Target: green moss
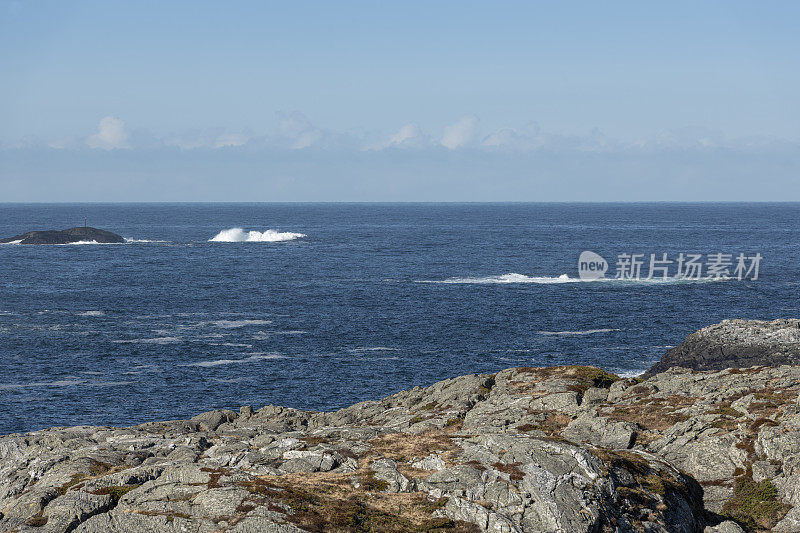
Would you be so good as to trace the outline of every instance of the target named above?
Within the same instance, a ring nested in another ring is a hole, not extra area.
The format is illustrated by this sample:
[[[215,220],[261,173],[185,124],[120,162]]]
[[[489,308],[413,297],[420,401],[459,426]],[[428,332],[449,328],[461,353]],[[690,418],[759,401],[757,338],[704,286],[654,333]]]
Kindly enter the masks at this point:
[[[722,514],[731,518],[747,528],[754,529],[771,529],[788,511],[792,507],[778,500],[778,491],[770,480],[763,480],[757,484],[750,477],[739,478],[734,486],[734,497],[724,504]]]
[[[706,414],[717,414],[730,417],[737,418],[743,417],[744,415],[743,413],[731,407],[722,405],[715,408],[711,410],[706,412]]]
[[[374,472],[368,471],[360,477],[360,481],[362,486],[366,491],[373,492],[382,492],[386,490],[389,486],[389,482],[382,480],[374,478]]]
[[[449,499],[445,497],[441,497],[434,501],[427,504],[424,508],[427,512],[432,513],[439,509],[443,508],[446,504]]]
[[[141,484],[130,484],[132,485],[115,486],[105,487],[96,491],[93,491],[92,494],[103,495],[110,495],[114,503],[117,504],[124,495],[132,490],[141,486]]]
[[[411,424],[412,425],[426,420],[427,419],[421,416],[415,416],[409,420],[409,424]]]

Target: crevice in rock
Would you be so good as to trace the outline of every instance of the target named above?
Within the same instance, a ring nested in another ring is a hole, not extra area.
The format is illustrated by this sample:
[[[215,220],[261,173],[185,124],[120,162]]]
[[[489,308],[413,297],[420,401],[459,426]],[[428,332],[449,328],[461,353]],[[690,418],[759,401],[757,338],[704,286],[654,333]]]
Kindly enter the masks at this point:
[[[106,506],[101,507],[85,514],[79,517],[65,528],[64,533],[70,533],[79,527],[83,523],[95,516],[109,512],[115,508],[118,502],[115,502],[113,498],[111,498]]]

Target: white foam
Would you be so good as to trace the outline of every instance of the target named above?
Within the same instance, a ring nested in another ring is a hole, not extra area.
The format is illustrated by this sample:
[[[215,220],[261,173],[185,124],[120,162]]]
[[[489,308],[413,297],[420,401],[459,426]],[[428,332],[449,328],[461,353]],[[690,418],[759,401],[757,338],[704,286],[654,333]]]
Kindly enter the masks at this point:
[[[167,243],[171,241],[161,240],[157,240],[137,239],[125,237],[124,239],[126,243],[136,244],[157,243]]]
[[[159,337],[155,338],[143,339],[121,340],[115,340],[111,342],[117,343],[126,344],[138,343],[147,344],[170,344],[182,342],[182,339],[178,337]]]
[[[250,348],[254,347],[250,344],[236,343],[210,343],[210,345],[215,346],[237,347],[246,348]]]
[[[209,242],[279,242],[288,241],[304,237],[307,235],[301,233],[285,232],[279,232],[275,230],[269,229],[262,232],[256,231],[246,231],[241,228],[232,228],[223,230],[209,240]]]
[[[70,379],[57,380],[46,382],[35,382],[19,384],[0,384],[0,390],[8,390],[32,388],[51,387],[57,388],[74,386],[95,387],[105,387],[127,385],[133,383],[129,381],[100,381],[94,382],[82,380]]]
[[[417,283],[448,284],[556,284],[579,283],[603,283],[636,284],[684,283],[726,281],[724,278],[716,279],[711,278],[689,279],[671,277],[646,279],[648,278],[632,279],[602,278],[589,280],[570,277],[566,274],[555,276],[529,276],[517,273],[508,273],[503,275],[479,277],[454,277],[443,280],[418,280]]]
[[[2,243],[0,244],[16,245],[20,244],[22,242],[21,238],[20,240],[10,241],[11,242]]]
[[[102,311],[98,310],[91,310],[80,313],[78,313],[78,316],[91,317],[100,317],[105,315],[106,314]]]
[[[70,380],[66,379],[64,380],[59,380],[47,382],[36,382],[21,384],[4,384],[0,385],[0,390],[16,389],[40,387],[64,387],[82,384],[86,382],[79,380]]]
[[[538,333],[542,335],[555,336],[586,335],[600,333],[604,333],[618,331],[622,331],[619,329],[603,328],[601,329],[578,330],[572,331],[538,331]]]
[[[615,372],[617,375],[623,378],[632,378],[637,377],[643,374],[645,370],[625,370],[627,371],[623,371]]]
[[[204,361],[182,365],[182,366],[199,367],[208,368],[223,365],[248,363],[265,360],[279,359],[283,359],[287,357],[277,354],[255,353],[246,358],[240,359],[223,359]]]
[[[401,351],[397,348],[381,347],[364,347],[358,348],[348,349],[348,352],[355,353],[371,352],[386,351]]]
[[[228,329],[259,325],[269,325],[273,321],[257,319],[243,319],[241,320],[221,320],[205,322],[200,323],[201,326],[210,325],[221,328]]]
[[[522,283],[553,284],[582,282],[577,278],[570,278],[566,273],[556,277],[542,276],[529,276],[517,273],[509,273],[497,276],[475,277],[455,277],[436,281],[424,280],[420,283],[460,284],[499,284]]]

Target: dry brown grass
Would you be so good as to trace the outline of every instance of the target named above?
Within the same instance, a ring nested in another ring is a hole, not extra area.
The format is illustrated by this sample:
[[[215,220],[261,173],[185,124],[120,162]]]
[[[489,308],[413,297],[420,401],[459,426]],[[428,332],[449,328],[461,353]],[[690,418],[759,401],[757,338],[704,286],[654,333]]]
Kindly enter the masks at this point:
[[[635,423],[647,430],[656,431],[664,431],[675,424],[689,419],[689,415],[678,411],[691,406],[696,402],[698,398],[677,395],[673,395],[666,398],[647,398],[630,405],[622,405],[613,407],[607,415],[614,420]]]
[[[492,465],[496,470],[508,474],[510,479],[517,481],[524,479],[524,472],[519,469],[520,463],[517,462],[508,464],[497,462]]]
[[[515,429],[522,432],[528,432],[538,430],[543,432],[549,436],[559,436],[562,430],[571,422],[572,418],[568,415],[558,412],[550,411],[530,410],[528,414],[539,415],[543,417],[541,421],[534,423],[529,423],[518,426]]]
[[[314,473],[298,473],[281,476],[265,476],[250,482],[241,483],[251,494],[251,499],[258,504],[269,506],[272,510],[286,514],[287,520],[306,530],[314,532],[424,532],[447,531],[465,533],[477,531],[473,525],[444,518],[433,518],[432,514],[446,503],[446,499],[430,500],[424,493],[386,493],[369,491],[369,486],[362,485],[357,489],[352,486],[350,479],[355,474],[362,480],[364,472],[369,472],[366,468],[350,474]]]
[[[446,462],[451,462],[455,455],[460,451],[460,447],[454,442],[446,432],[440,431],[432,431],[417,435],[405,433],[397,433],[382,435],[368,441],[372,448],[365,456],[379,454],[400,462],[409,461],[414,458],[424,458],[433,453],[440,454]]]
[[[87,481],[101,477],[113,473],[122,471],[130,468],[130,465],[120,465],[114,466],[110,464],[92,459],[88,467],[86,472],[73,474],[68,482],[61,486],[56,488],[59,495],[63,495],[71,489],[79,489],[83,487]]]
[[[609,388],[612,383],[622,378],[616,375],[595,367],[576,365],[569,366],[545,367],[519,367],[516,372],[521,375],[531,375],[531,379],[524,381],[517,381],[509,383],[509,387],[516,393],[532,392],[527,390],[535,387],[538,382],[554,379],[560,379],[565,381],[565,391],[572,391],[577,393],[579,402],[582,397],[583,393],[591,387]],[[545,392],[531,394],[536,397],[546,394]]]

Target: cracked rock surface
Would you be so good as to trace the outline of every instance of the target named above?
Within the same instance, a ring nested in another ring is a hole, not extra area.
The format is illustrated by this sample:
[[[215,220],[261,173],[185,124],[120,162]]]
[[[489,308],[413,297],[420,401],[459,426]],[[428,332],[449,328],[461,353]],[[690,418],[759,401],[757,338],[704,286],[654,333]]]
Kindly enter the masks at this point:
[[[622,379],[594,367],[511,368],[492,375],[466,375],[332,412],[313,412],[275,406],[214,411],[186,420],[153,422],[127,428],[97,427],[58,428],[0,437],[0,531],[76,532],[286,532],[313,531],[675,532],[800,531],[800,417],[797,413],[800,366],[783,366],[699,372],[677,367],[644,380]]]

